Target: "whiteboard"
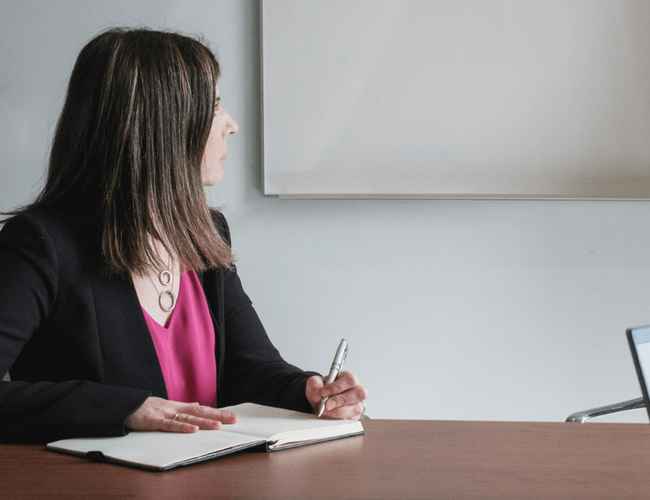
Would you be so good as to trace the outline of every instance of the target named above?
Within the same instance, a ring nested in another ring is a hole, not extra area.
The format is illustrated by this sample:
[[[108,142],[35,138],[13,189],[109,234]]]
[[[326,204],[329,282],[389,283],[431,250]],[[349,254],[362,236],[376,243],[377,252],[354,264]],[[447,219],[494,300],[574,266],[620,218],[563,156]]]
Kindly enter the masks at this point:
[[[293,197],[559,198],[649,198],[650,190],[650,0],[268,0],[261,3],[261,65],[263,178],[265,194]]]

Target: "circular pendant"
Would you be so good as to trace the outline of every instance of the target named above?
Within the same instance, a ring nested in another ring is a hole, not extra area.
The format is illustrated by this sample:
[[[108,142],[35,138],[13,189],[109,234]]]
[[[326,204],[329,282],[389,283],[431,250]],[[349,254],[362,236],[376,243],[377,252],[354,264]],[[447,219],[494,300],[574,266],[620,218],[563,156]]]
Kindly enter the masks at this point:
[[[170,291],[164,291],[159,294],[159,306],[163,311],[168,312],[173,308],[175,300],[173,293]]]
[[[160,272],[158,277],[161,284],[161,285],[166,286],[171,283],[172,276],[171,272],[167,270],[164,270]]]

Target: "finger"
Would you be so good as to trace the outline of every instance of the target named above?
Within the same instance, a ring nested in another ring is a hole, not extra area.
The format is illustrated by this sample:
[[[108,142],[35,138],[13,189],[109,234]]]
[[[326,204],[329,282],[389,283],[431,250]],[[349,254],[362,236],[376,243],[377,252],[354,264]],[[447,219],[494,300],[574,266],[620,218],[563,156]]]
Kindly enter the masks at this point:
[[[365,400],[367,397],[367,393],[364,387],[360,385],[353,387],[353,388],[336,395],[329,397],[326,404],[326,412],[340,407],[354,405]]]
[[[218,420],[200,417],[193,415],[185,413],[177,413],[177,414],[171,416],[172,420],[175,420],[180,422],[187,423],[197,426],[201,429],[209,429],[213,430],[221,427],[222,423]]]
[[[236,415],[231,411],[217,409],[209,406],[201,405],[197,402],[191,403],[180,403],[176,406],[175,411],[181,413],[193,415],[203,418],[210,419],[226,423],[234,423],[236,420]]]
[[[316,392],[316,391],[320,391],[320,390],[324,385],[324,381],[322,377],[318,375],[314,375],[310,377],[309,377],[306,382],[308,390]]]
[[[310,402],[313,405],[319,402],[321,398],[321,390],[324,384],[322,377],[318,375],[313,375],[307,379],[305,392],[307,398]]]
[[[337,408],[331,411],[326,411],[323,416],[327,418],[334,419],[342,419],[359,420],[363,414],[364,408],[364,404],[360,402],[353,405],[349,405]]]
[[[165,418],[159,422],[159,430],[167,432],[184,432],[191,433],[197,431],[198,427],[192,424],[183,422],[169,418]]]
[[[356,377],[351,373],[346,371],[342,371],[339,375],[335,381],[330,384],[326,384],[321,391],[321,396],[326,397],[343,392],[359,384]]]
[[[236,422],[236,416],[232,411],[219,409],[207,406],[196,404],[183,404],[176,409],[177,412],[192,415],[206,419],[210,419],[224,423],[229,424]]]

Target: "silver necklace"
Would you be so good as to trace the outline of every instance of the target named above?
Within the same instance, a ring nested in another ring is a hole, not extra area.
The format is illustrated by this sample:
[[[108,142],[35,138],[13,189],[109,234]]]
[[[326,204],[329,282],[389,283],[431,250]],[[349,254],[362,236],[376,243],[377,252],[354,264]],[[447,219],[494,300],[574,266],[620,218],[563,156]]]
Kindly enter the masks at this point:
[[[158,280],[161,285],[165,287],[170,284],[170,289],[165,289],[161,290],[156,284],[149,274],[147,274],[148,277],[158,294],[158,302],[159,306],[164,312],[168,312],[172,310],[176,302],[176,298],[173,292],[174,288],[174,275],[171,269],[171,260],[170,262],[170,266],[158,272]]]

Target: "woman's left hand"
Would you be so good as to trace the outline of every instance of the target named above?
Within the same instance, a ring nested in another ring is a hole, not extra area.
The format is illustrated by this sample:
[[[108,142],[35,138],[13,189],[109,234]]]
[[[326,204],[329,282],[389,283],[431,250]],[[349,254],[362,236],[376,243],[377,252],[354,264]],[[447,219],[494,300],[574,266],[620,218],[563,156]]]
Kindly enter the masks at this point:
[[[307,379],[305,390],[305,394],[307,399],[316,413],[322,397],[328,397],[326,404],[325,410],[322,417],[326,418],[359,420],[363,414],[365,409],[364,401],[367,397],[367,391],[352,373],[346,371],[342,371],[334,382],[325,385],[322,376],[315,375]]]

